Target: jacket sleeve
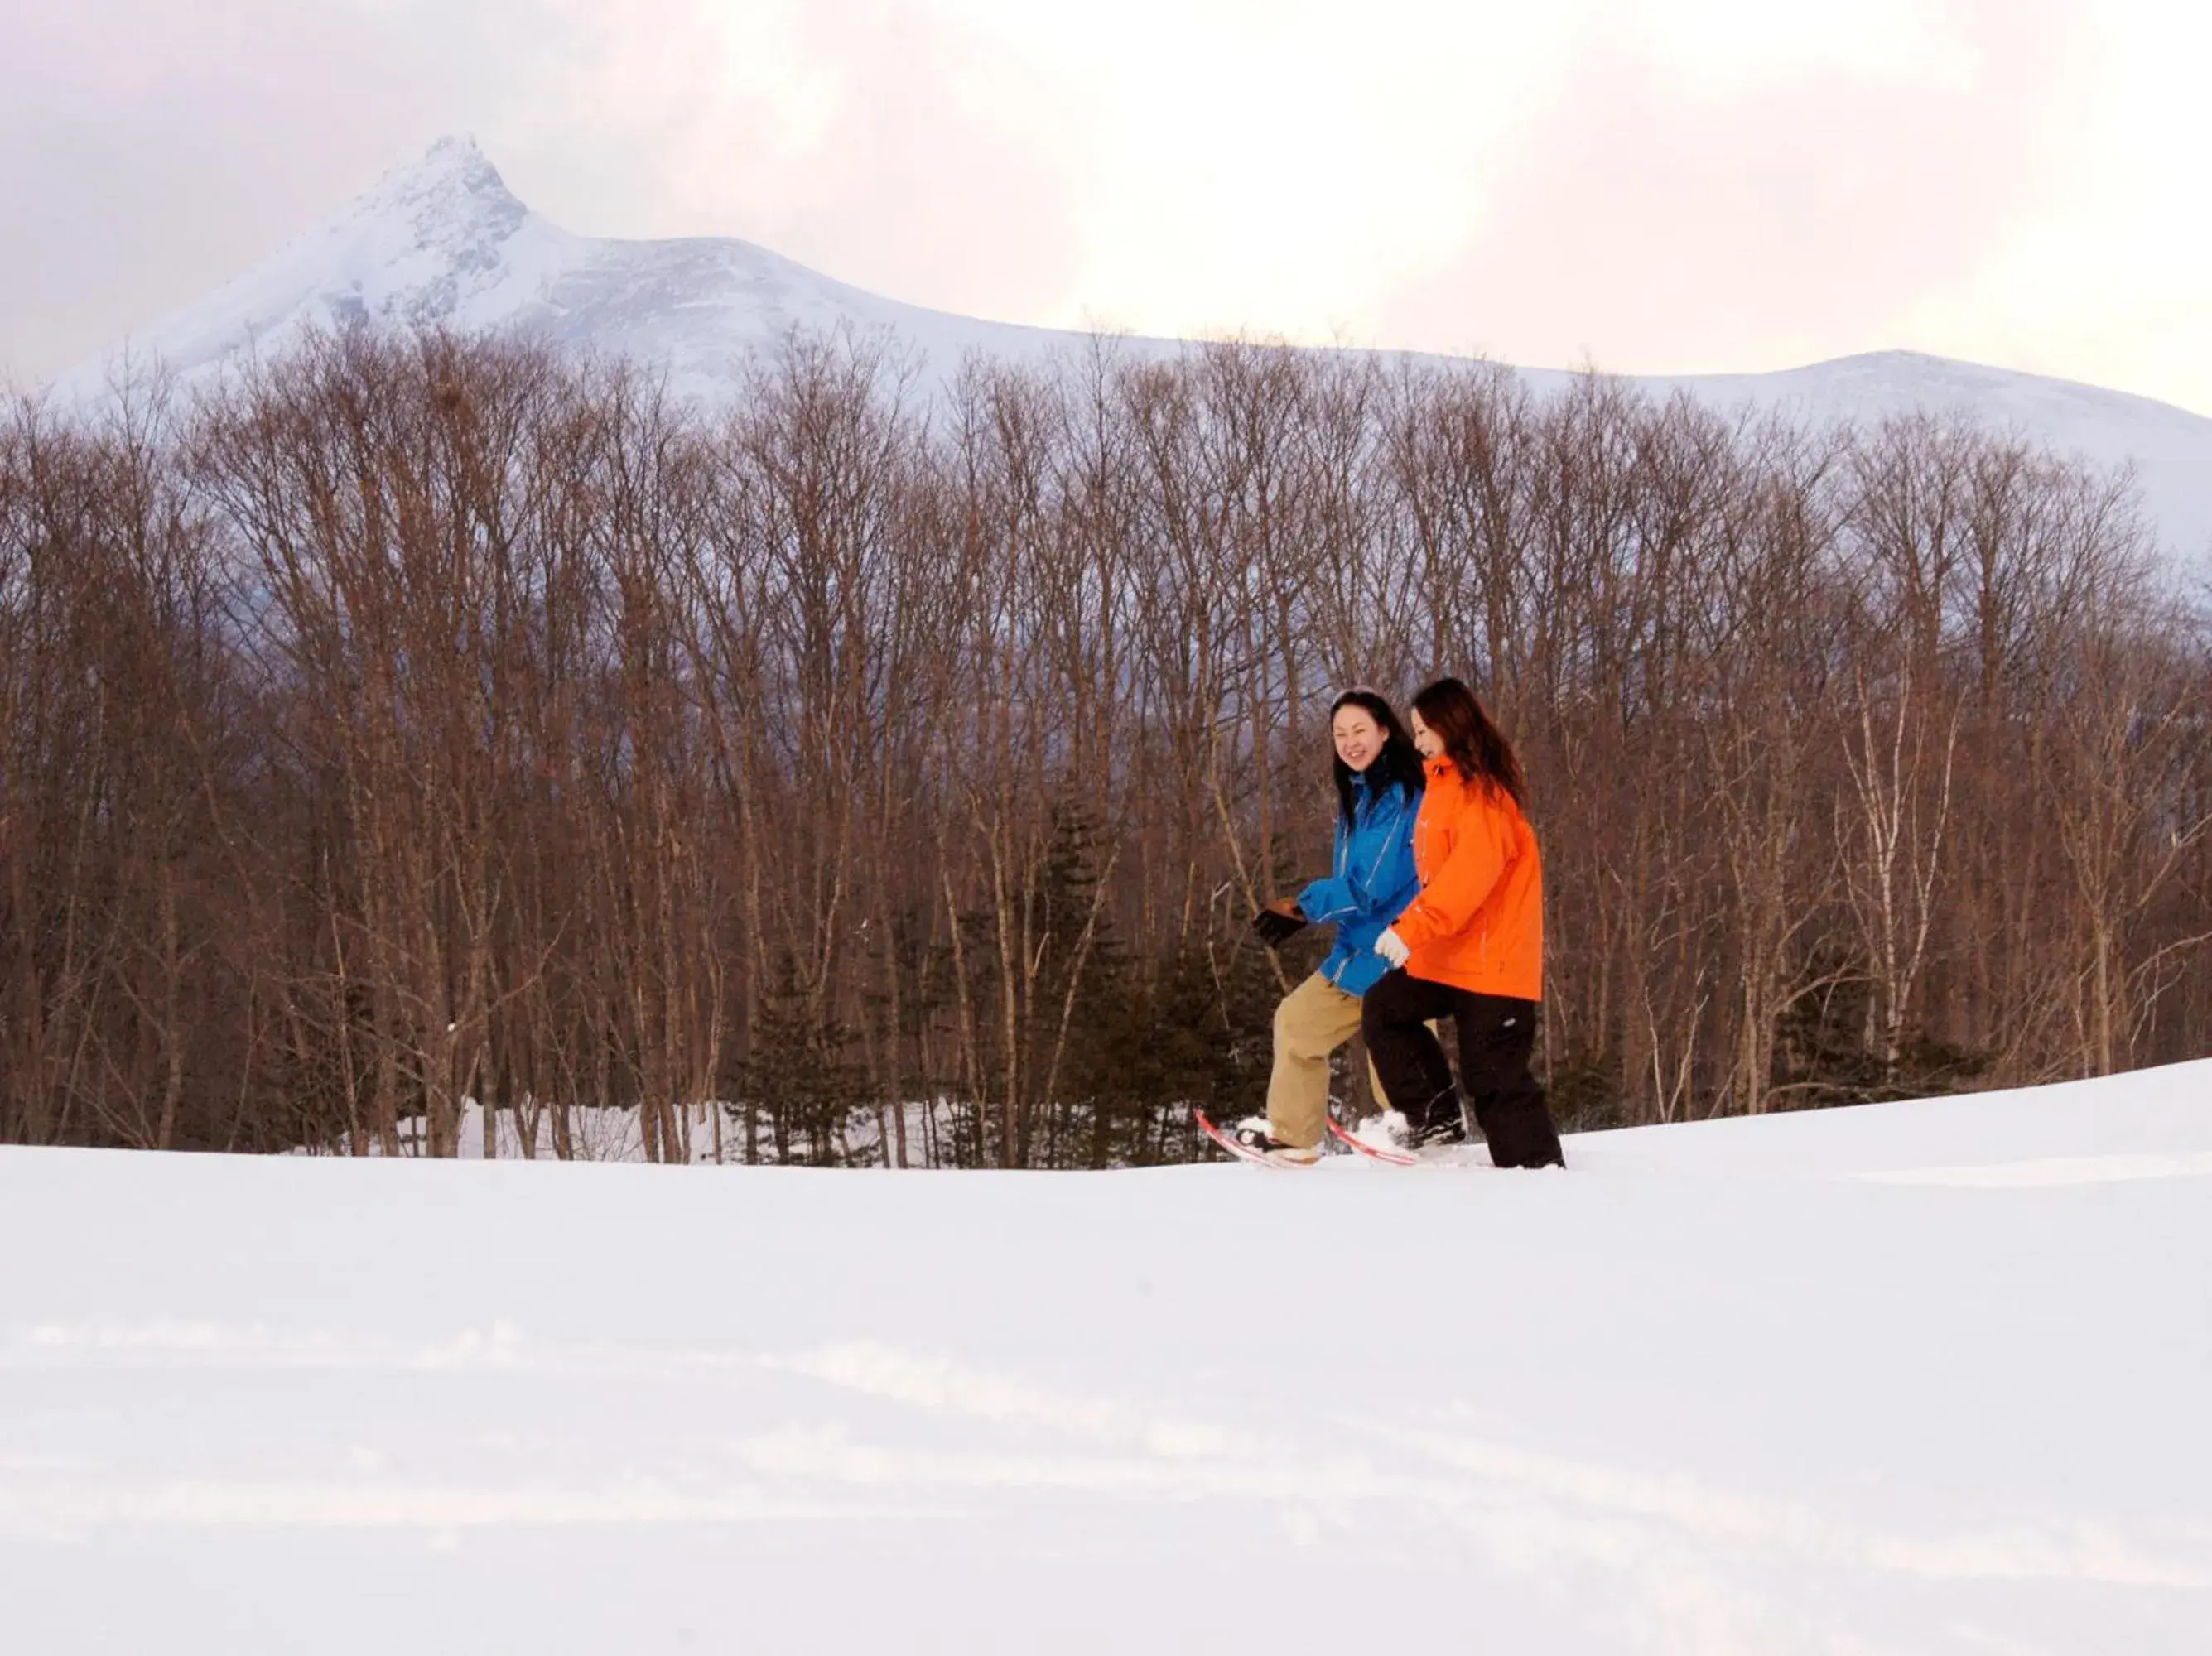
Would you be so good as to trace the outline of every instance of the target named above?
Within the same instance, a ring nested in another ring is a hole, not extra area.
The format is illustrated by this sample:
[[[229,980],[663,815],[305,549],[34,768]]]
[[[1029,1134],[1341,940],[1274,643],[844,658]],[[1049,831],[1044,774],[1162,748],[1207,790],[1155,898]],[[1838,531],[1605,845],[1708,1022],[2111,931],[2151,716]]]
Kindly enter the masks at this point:
[[[1507,818],[1485,800],[1469,800],[1452,825],[1453,842],[1443,861],[1395,926],[1399,937],[1410,946],[1432,943],[1465,929],[1503,877],[1510,847]]]
[[[1358,895],[1351,874],[1351,859],[1346,855],[1347,830],[1340,816],[1335,827],[1332,864],[1346,871],[1312,882],[1302,889],[1296,901],[1300,911],[1310,922],[1325,923],[1342,919],[1358,911]]]
[[[1395,810],[1386,821],[1379,821],[1381,809],[1362,820],[1372,831],[1353,839],[1337,860],[1345,874],[1311,883],[1300,895],[1299,907],[1310,919],[1336,921],[1364,919],[1389,922],[1419,889],[1411,845],[1415,808],[1400,793],[1394,793]]]

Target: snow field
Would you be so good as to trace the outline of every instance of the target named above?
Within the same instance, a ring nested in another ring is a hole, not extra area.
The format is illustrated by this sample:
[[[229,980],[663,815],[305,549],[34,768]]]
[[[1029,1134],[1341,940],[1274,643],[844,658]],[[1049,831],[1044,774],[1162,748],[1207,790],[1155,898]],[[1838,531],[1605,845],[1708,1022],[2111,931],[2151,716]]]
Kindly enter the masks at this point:
[[[1580,1137],[1564,1175],[1332,1161],[1311,1173],[1226,1165],[1107,1174],[896,1174],[0,1151],[0,1590],[11,1652],[1169,1651],[2197,1653],[2212,1619],[2212,1063],[2033,1092]]]

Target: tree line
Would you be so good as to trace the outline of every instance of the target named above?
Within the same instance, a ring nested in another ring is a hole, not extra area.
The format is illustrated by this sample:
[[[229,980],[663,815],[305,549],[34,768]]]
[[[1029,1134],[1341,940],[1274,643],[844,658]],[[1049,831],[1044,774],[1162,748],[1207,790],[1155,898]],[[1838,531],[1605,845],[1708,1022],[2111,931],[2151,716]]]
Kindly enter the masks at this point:
[[[648,1157],[1079,1168],[1192,1156],[1191,1108],[1241,1113],[1264,1089],[1273,1003],[1322,943],[1261,950],[1249,917],[1325,865],[1330,824],[1327,707],[1354,682],[1402,699],[1446,671],[1476,685],[1524,757],[1550,890],[1543,1075],[1569,1127],[1815,1107],[2091,1074],[2212,1052],[2210,634],[2176,599],[2130,486],[2005,434],[1923,416],[1855,430],[1722,413],[1593,375],[1541,397],[1510,372],[1224,343],[1161,361],[1098,342],[1042,369],[977,361],[937,385],[882,339],[793,335],[727,410],[685,404],[637,369],[502,337],[352,331],[313,337],[189,404],[137,387],[94,416],[17,398],[0,425],[0,1140],[456,1154],[466,1100],[532,1146],[574,1154],[580,1106],[635,1109]]]

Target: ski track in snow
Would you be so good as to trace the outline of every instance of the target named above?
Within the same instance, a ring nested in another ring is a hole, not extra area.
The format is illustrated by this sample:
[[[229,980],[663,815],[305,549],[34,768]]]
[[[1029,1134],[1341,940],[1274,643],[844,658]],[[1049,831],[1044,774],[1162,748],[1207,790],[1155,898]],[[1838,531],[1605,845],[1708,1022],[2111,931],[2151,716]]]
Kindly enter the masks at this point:
[[[1272,1504],[1291,1543],[1310,1547],[1359,1526],[1364,1504],[1419,1512],[1486,1551],[1498,1566],[1536,1577],[1586,1568],[1632,1568],[1654,1599],[1680,1606],[1687,1583],[1741,1615],[1744,1572],[1790,1565],[1962,1582],[2058,1580],[2203,1590],[2212,1586],[2212,1525],[2127,1526],[2058,1517],[1884,1530],[1829,1518],[1805,1502],[1777,1500],[1677,1472],[1644,1472],[1535,1453],[1435,1424],[1417,1431],[1342,1415],[1321,1438],[1254,1431],[1153,1403],[1060,1392],[1033,1379],[863,1341],[792,1356],[537,1344],[505,1323],[418,1349],[328,1331],[288,1336],[264,1328],[156,1323],[137,1327],[36,1327],[16,1335],[1,1362],[8,1368],[96,1366],[454,1372],[674,1383],[750,1374],[787,1374],[928,1414],[1042,1431],[1082,1446],[1040,1454],[993,1447],[922,1452],[857,1439],[833,1420],[716,1441],[713,1458],[762,1482],[688,1489],[674,1469],[589,1489],[535,1481],[475,1485],[380,1480],[384,1455],[356,1447],[343,1481],[198,1478],[117,1480],[107,1469],[18,1455],[0,1460],[0,1535],[76,1538],[105,1525],[392,1526],[448,1531],[477,1526],[682,1525],[957,1518],[958,1494],[1009,1489],[1176,1504],[1212,1500]],[[896,1492],[902,1500],[854,1500],[853,1491]]]

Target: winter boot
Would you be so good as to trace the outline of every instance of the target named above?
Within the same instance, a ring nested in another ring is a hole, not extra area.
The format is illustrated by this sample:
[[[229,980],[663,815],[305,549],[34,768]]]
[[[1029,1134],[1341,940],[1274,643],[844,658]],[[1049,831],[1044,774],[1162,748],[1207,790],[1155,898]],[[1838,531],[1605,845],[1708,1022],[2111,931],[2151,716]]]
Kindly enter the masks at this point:
[[[1463,1119],[1455,1113],[1448,1116],[1439,1115],[1431,1119],[1409,1135],[1412,1148],[1418,1152],[1464,1144],[1468,1138]]]
[[[1466,1128],[1457,1112],[1441,1113],[1419,1125],[1409,1121],[1405,1115],[1393,1107],[1370,1116],[1358,1125],[1354,1136],[1370,1145],[1390,1152],[1417,1155],[1427,1150],[1463,1144],[1467,1138]]]
[[[1309,1166],[1319,1160],[1319,1146],[1297,1147],[1275,1138],[1269,1131],[1269,1124],[1265,1117],[1249,1117],[1237,1124],[1230,1135],[1238,1144],[1255,1156],[1274,1164],[1286,1166]]]

